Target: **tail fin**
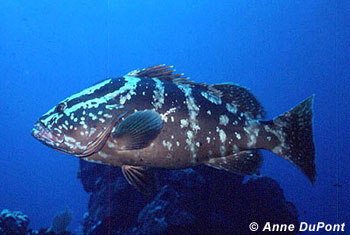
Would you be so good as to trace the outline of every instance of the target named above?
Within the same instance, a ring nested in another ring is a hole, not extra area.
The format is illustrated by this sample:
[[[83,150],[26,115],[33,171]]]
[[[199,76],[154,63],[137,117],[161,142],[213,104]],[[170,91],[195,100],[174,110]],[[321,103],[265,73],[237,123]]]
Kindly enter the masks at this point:
[[[312,108],[314,95],[311,96],[289,111],[279,116],[271,122],[265,122],[265,129],[275,134],[279,140],[277,146],[273,146],[270,150],[276,154],[282,157],[290,162],[300,169],[314,185],[316,179],[315,158],[315,149],[313,140],[312,125],[313,112]]]

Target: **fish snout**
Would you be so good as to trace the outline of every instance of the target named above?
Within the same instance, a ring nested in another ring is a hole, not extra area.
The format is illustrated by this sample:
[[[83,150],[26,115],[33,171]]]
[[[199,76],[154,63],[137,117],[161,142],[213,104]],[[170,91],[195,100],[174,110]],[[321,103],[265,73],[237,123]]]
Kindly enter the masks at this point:
[[[40,138],[42,134],[45,130],[44,126],[38,121],[34,124],[34,125],[33,129],[31,131],[31,135],[35,138]]]
[[[37,139],[48,144],[54,145],[53,144],[55,143],[59,143],[63,141],[59,139],[59,138],[52,134],[50,130],[47,129],[44,125],[44,124],[39,121],[37,121],[34,125],[34,126],[31,132],[32,136]]]

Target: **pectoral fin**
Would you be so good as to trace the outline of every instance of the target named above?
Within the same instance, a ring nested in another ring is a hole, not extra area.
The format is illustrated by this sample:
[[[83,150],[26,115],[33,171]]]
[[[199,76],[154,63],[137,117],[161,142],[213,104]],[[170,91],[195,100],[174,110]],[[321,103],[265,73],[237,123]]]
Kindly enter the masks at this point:
[[[112,136],[117,142],[117,148],[120,150],[135,150],[144,148],[151,144],[153,140],[157,137],[161,130],[162,126],[162,120],[159,114],[154,111],[150,110],[143,111],[139,111],[134,113],[129,116],[117,126],[115,130],[112,134]]]
[[[139,191],[146,194],[151,194],[154,190],[155,189],[154,180],[152,173],[145,167],[139,166],[131,166],[125,165],[123,166],[122,167],[122,172],[129,184],[133,186]]]
[[[206,165],[215,168],[234,172],[234,173],[242,175],[251,175],[256,174],[259,170],[262,164],[263,159],[262,155],[259,150],[249,150],[245,151],[242,151],[235,154],[224,157],[211,159],[204,164]]]

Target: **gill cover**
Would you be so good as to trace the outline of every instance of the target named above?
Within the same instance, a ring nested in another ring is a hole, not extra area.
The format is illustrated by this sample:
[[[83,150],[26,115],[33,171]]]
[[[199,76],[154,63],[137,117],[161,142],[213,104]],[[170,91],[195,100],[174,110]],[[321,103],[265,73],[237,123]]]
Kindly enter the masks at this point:
[[[101,125],[95,129],[93,135],[92,133],[93,140],[87,143],[86,148],[85,150],[80,153],[75,154],[77,157],[84,158],[89,156],[97,152],[103,147],[109,136],[111,132],[115,126],[119,121],[127,112],[123,112],[112,119],[108,122],[104,123],[103,127]],[[90,132],[92,131],[91,127]],[[91,135],[90,138],[88,139],[91,139]]]

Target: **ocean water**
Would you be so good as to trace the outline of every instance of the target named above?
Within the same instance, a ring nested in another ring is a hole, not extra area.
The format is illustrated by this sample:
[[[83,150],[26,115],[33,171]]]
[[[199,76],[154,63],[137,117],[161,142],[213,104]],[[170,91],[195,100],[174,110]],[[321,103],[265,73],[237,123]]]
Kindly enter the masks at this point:
[[[2,0],[0,4],[0,152],[0,209],[19,210],[30,216],[30,228],[49,227],[54,216],[68,207],[73,213],[73,222],[69,229],[73,231],[79,226],[88,204],[88,196],[77,177],[79,159],[55,151],[38,142],[29,134],[34,122],[44,113],[63,99],[105,78],[121,76],[134,69],[160,64],[174,65],[177,72],[184,73],[194,81],[210,83],[233,82],[250,88],[264,106],[270,119],[288,110],[311,94],[315,94],[314,113],[314,137],[316,149],[317,180],[314,186],[290,163],[266,151],[262,174],[276,179],[284,191],[286,198],[296,205],[301,221],[312,223],[345,223],[350,226],[349,176],[350,158],[349,144],[350,84],[350,23],[349,4],[344,1],[210,1],[206,0],[180,1],[120,1],[67,1]]]

